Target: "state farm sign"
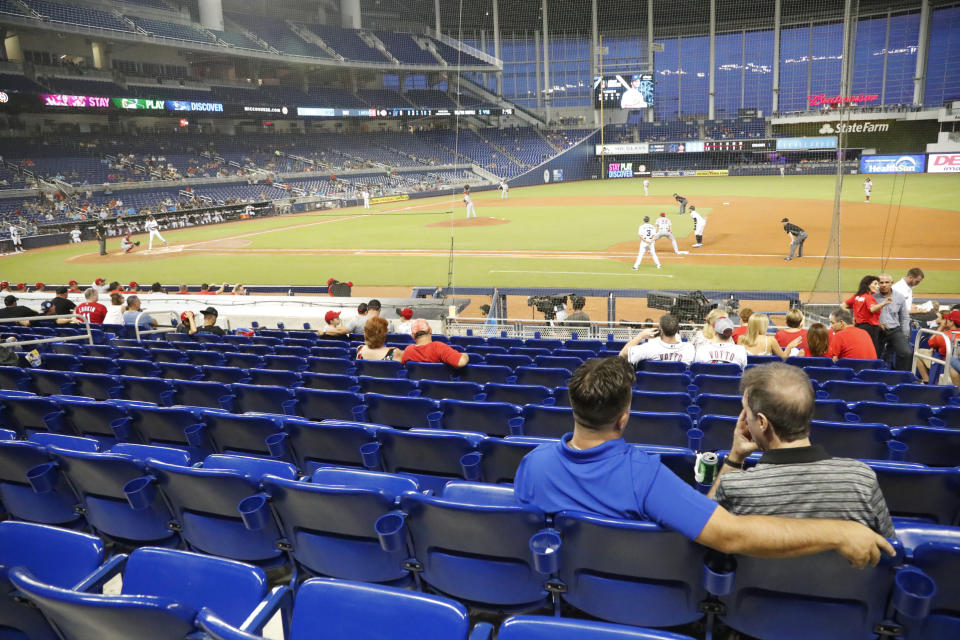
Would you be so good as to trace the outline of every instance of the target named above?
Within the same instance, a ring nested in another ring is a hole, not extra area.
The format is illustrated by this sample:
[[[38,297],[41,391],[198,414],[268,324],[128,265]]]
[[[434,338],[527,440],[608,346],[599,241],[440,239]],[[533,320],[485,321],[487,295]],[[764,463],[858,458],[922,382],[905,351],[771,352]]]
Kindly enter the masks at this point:
[[[812,107],[816,106],[825,105],[855,104],[875,101],[879,99],[879,95],[873,94],[868,95],[860,94],[853,96],[838,96],[829,97],[825,94],[812,94],[808,96],[808,106]]]
[[[876,122],[865,121],[861,122],[855,122],[825,123],[819,130],[819,134],[828,135],[836,133],[884,133],[889,131],[890,127],[890,122]]]
[[[930,153],[928,158],[927,173],[960,173],[960,153]]]

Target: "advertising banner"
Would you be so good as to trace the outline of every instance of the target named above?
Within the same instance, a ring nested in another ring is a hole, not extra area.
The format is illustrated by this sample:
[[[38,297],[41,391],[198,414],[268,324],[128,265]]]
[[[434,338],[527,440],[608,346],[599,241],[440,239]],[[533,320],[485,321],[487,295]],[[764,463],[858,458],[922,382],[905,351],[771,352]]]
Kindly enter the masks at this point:
[[[41,94],[40,96],[45,106],[61,107],[84,108],[92,107],[99,108],[106,108],[110,106],[109,98],[105,97],[87,96],[79,96],[59,94]]]
[[[700,177],[717,176],[729,176],[729,170],[696,170],[696,176]]]
[[[114,107],[129,110],[163,110],[165,107],[165,100],[155,100],[139,98],[112,98],[111,102]]]
[[[893,155],[889,156],[861,156],[860,173],[866,174],[889,173],[923,173],[925,168],[925,155]]]
[[[370,204],[377,204],[395,202],[404,201],[409,200],[409,194],[400,194],[402,195],[387,196],[370,198]]]
[[[596,156],[607,155],[642,154],[647,154],[649,151],[649,145],[646,143],[632,143],[628,144],[612,144],[596,145]]]
[[[645,165],[636,163],[607,163],[607,178],[629,178],[649,176],[650,174]],[[562,181],[562,173],[560,179]]]
[[[960,153],[932,153],[928,155],[927,168],[927,173],[960,173]]]
[[[167,100],[165,103],[167,110],[178,111],[203,112],[224,112],[223,104],[219,103],[187,101],[171,100]]]

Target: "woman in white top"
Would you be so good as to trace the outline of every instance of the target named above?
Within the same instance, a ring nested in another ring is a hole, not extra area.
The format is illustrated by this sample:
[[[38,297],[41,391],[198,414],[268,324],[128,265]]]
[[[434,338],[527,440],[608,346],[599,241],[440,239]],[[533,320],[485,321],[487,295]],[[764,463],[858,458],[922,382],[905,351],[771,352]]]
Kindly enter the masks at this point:
[[[113,324],[120,325],[124,324],[123,319],[123,315],[126,310],[123,296],[117,292],[110,295],[110,303],[107,307],[107,311],[103,321],[104,324]]]
[[[802,336],[798,336],[788,343],[785,348],[781,348],[774,336],[766,335],[769,324],[769,318],[765,315],[755,313],[749,317],[747,333],[740,339],[739,344],[744,346],[749,355],[776,355],[785,361],[793,348],[800,344]]]

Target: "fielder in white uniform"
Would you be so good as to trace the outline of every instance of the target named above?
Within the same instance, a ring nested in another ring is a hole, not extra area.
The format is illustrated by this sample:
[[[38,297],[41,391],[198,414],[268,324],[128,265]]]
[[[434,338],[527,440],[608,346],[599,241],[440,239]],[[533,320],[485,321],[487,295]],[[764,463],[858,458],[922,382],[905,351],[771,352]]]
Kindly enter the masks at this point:
[[[668,217],[667,219],[665,212],[661,212],[656,221],[657,235],[655,241],[661,238],[669,238],[673,247],[674,253],[680,255],[689,253],[689,251],[680,251],[675,238],[672,232],[672,223]]]
[[[362,190],[361,194],[363,201],[363,208],[370,209],[370,193],[366,190]]]
[[[640,246],[636,260],[632,268],[637,271],[648,248],[652,258],[658,269],[660,269],[661,265],[657,256],[654,244],[656,233],[655,227],[649,223],[650,218],[646,215],[643,219],[645,223],[639,226],[638,234],[641,239]]]
[[[650,180],[645,178],[642,183],[643,185],[644,195],[648,197],[649,193]]]
[[[74,228],[70,233],[71,239],[71,243],[81,243],[81,232],[79,228]]]
[[[472,199],[470,196],[469,192],[465,191],[463,196],[463,200],[466,206],[466,218],[468,219],[472,217],[476,218],[477,216]]]
[[[154,237],[158,238],[163,243],[165,247],[169,245],[159,232],[159,223],[151,216],[150,216],[144,226],[144,229],[149,232],[148,250],[152,250],[152,246]]]
[[[706,222],[705,218],[695,210],[695,207],[691,205],[689,213],[694,223],[694,231],[696,239],[696,243],[691,246],[695,247],[702,247],[702,237]]]
[[[22,245],[22,240],[20,234],[20,229],[14,225],[9,225],[9,232],[14,249],[16,253],[24,252]]]
[[[872,181],[870,177],[866,177],[864,182],[865,202],[869,203],[870,201],[871,194],[873,187]]]
[[[501,181],[499,188],[501,191],[501,199],[503,200],[508,199],[508,192],[509,186],[505,181]]]

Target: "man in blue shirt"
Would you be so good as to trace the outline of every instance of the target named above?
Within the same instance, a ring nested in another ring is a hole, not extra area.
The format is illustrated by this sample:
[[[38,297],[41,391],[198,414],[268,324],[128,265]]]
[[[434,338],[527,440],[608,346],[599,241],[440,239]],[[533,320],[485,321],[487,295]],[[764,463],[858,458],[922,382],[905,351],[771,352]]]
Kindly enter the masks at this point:
[[[620,357],[590,360],[576,370],[568,385],[575,427],[557,443],[543,444],[523,458],[515,477],[515,491],[518,501],[550,513],[571,510],[618,518],[652,520],[706,546],[725,553],[772,557],[788,557],[836,550],[857,567],[877,564],[882,553],[895,554],[887,540],[860,523],[840,520],[783,518],[749,515],[735,516],[690,486],[661,464],[658,456],[626,443],[622,437],[629,415],[635,373],[631,365]]]
[[[131,325],[138,324],[141,330],[156,328],[157,324],[155,320],[148,314],[141,311],[141,302],[137,295],[132,295],[127,297],[127,309],[123,315],[123,320],[125,325]]]

